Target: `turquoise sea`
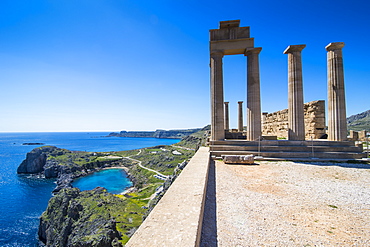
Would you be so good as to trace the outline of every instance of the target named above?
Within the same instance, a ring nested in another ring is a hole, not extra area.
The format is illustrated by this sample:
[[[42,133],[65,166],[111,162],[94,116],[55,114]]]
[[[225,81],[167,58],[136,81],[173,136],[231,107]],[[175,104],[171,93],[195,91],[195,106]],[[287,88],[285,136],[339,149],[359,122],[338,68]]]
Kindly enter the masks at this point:
[[[102,132],[92,132],[88,133],[78,132],[62,133],[58,132],[56,133],[0,133],[0,242],[0,246],[39,246],[39,242],[37,238],[37,232],[39,221],[39,217],[46,208],[48,201],[52,196],[51,192],[55,186],[53,179],[42,179],[33,177],[29,175],[17,175],[16,171],[18,166],[25,158],[27,153],[38,146],[33,146],[21,145],[24,143],[45,143],[45,145],[53,145],[62,148],[78,151],[92,151],[101,152],[129,150],[158,145],[169,145],[180,141],[175,139],[133,138],[105,137],[110,133]],[[78,185],[80,181],[76,181],[75,186],[85,190],[95,186],[111,187],[107,189],[114,193],[119,192],[124,186],[130,186],[130,182],[119,184],[123,181],[118,178],[126,175],[120,170],[113,171],[107,170],[93,175],[86,180],[82,184]],[[118,182],[105,184],[106,179]]]

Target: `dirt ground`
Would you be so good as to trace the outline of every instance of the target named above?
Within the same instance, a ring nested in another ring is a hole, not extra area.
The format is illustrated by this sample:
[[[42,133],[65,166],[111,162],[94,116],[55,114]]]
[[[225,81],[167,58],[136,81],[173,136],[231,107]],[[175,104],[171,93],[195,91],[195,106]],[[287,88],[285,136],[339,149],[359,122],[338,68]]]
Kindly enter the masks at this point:
[[[329,163],[307,163],[262,161],[255,165],[227,165],[220,161],[211,164],[203,224],[201,246],[370,246],[370,164]]]

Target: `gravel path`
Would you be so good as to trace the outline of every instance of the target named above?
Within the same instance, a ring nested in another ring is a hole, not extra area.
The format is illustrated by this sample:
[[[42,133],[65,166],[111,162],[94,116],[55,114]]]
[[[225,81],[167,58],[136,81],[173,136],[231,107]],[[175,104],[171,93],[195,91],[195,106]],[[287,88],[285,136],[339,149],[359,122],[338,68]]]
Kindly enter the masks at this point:
[[[222,162],[217,161],[211,165],[203,225],[201,246],[370,246],[370,165],[362,164],[275,162],[262,161],[255,165],[226,165]]]
[[[128,157],[123,157],[121,158],[125,158],[133,161],[138,163],[139,167],[143,168],[144,169],[148,170],[157,174],[158,175],[162,176],[163,177],[168,177],[168,176],[161,173],[157,171],[147,167],[143,166],[141,161],[130,157],[133,157],[131,156],[126,156]],[[141,154],[142,150],[140,149],[137,155]]]

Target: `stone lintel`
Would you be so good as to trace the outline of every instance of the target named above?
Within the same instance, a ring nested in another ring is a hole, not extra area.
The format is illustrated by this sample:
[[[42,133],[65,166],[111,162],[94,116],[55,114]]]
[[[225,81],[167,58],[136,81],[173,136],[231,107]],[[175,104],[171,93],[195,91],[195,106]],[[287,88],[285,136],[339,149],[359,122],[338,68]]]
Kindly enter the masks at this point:
[[[328,51],[336,50],[341,49],[345,46],[345,43],[343,42],[334,42],[329,44],[324,48]]]
[[[256,47],[254,48],[249,48],[245,49],[245,51],[244,55],[247,56],[251,54],[259,54],[261,52],[262,48],[263,47]]]
[[[220,21],[219,25],[219,29],[234,27],[239,27],[240,23],[240,20],[231,20],[227,21]]]
[[[303,44],[301,45],[292,45],[288,46],[284,52],[282,53],[286,54],[295,52],[299,52],[303,50],[306,46],[307,45]]]
[[[244,54],[246,49],[255,47],[254,46],[254,38],[247,38],[243,39],[225,40],[215,41],[211,41],[210,43],[210,47],[211,53],[214,53],[214,51],[222,51],[224,55],[231,55]]]

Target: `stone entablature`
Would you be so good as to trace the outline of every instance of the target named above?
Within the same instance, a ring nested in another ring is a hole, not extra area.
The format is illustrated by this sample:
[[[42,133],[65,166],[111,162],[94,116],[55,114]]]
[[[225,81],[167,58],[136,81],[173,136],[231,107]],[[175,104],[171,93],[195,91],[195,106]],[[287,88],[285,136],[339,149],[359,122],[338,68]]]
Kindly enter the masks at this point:
[[[232,20],[230,21],[221,21],[218,29],[214,29],[210,30],[210,54],[211,84],[211,140],[225,140],[225,129],[228,130],[228,105],[224,103],[223,74],[223,57],[226,55],[244,54],[247,58],[247,141],[257,140],[261,135],[261,115],[260,92],[259,59],[259,54],[262,49],[261,47],[254,47],[254,38],[250,38],[250,32],[249,27],[239,27],[240,20]]]
[[[325,128],[325,101],[323,100],[309,102],[304,104],[304,113],[305,135],[306,140],[314,139],[318,139],[326,133]],[[273,113],[263,113],[262,134],[265,136],[276,136],[279,138],[288,138],[288,109],[284,109]]]

